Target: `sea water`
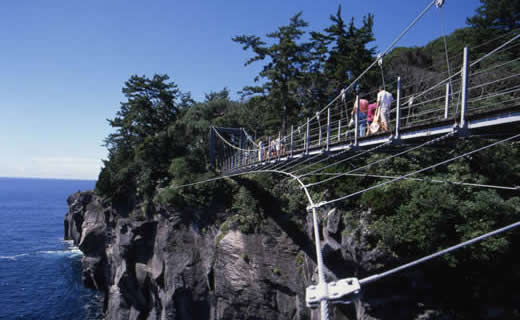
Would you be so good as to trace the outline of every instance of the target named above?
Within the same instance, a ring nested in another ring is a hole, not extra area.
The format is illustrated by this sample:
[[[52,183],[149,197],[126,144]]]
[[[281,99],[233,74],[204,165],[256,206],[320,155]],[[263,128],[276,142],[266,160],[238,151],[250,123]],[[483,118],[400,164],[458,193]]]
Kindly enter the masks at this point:
[[[35,179],[0,178],[0,319],[102,319],[102,297],[100,293],[84,288],[81,282],[81,252],[69,241],[63,241],[64,225],[63,221],[67,208],[66,197],[79,190],[83,191],[93,189],[95,181]]]

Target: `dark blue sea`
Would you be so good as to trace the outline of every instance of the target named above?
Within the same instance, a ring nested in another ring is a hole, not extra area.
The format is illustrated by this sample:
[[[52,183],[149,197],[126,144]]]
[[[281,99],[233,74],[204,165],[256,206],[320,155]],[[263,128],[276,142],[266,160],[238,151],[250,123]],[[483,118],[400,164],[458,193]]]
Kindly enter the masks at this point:
[[[102,298],[99,293],[83,287],[81,281],[81,252],[69,242],[63,240],[64,216],[67,211],[66,196],[79,190],[83,191],[93,189],[95,181],[0,178],[0,319],[101,319]]]

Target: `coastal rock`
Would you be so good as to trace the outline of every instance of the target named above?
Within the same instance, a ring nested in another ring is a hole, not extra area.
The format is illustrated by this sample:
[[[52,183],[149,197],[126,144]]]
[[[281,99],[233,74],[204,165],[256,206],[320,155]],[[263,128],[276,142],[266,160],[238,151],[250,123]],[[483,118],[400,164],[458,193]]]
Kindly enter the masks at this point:
[[[117,209],[105,206],[102,200],[92,192],[74,193],[68,198],[69,210],[65,217],[65,238],[73,240],[84,254],[82,278],[85,286],[105,292],[105,319],[208,319],[215,320],[248,319],[319,319],[319,309],[311,310],[305,306],[305,287],[318,282],[313,244],[312,217],[308,215],[305,230],[296,228],[277,214],[267,214],[260,232],[245,233],[234,227],[220,228],[221,222],[229,218],[231,213],[223,211],[199,211],[157,207],[156,214],[145,217],[138,212],[119,214]],[[381,248],[371,248],[369,244],[370,231],[368,227],[369,212],[361,213],[361,218],[350,223],[341,209],[322,213],[321,237],[328,281],[354,276],[362,277],[380,271],[383,266],[395,263],[395,257]],[[372,284],[349,305],[336,305],[330,308],[331,319],[451,319],[439,311],[419,306],[422,298],[412,293],[428,286],[419,272],[404,273],[405,283],[413,284],[413,290],[409,290],[398,283],[392,286]],[[199,218],[209,216],[220,219],[209,222]],[[394,311],[396,305],[400,312]]]

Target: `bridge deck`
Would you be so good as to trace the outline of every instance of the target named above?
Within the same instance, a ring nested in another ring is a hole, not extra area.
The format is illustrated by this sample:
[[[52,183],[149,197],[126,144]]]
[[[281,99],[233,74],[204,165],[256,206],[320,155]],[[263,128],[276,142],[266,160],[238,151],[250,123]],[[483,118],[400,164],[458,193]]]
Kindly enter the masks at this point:
[[[439,136],[451,132],[457,131],[464,135],[505,135],[510,131],[506,128],[517,129],[520,122],[520,105],[509,107],[478,114],[468,114],[466,121],[466,128],[459,128],[457,124],[451,119],[440,120],[433,123],[407,128],[400,130],[398,139],[388,133],[383,133],[359,138],[357,146],[350,141],[342,141],[329,144],[328,152],[325,145],[310,145],[308,151],[301,149],[293,150],[292,157],[288,152],[276,158],[272,158],[261,162],[257,161],[234,168],[228,172],[246,171],[258,169],[269,164],[284,162],[290,160],[321,154],[336,153],[343,151],[348,155],[348,150],[356,151],[355,150],[371,148],[390,141],[397,143],[401,143],[412,144],[427,138]]]

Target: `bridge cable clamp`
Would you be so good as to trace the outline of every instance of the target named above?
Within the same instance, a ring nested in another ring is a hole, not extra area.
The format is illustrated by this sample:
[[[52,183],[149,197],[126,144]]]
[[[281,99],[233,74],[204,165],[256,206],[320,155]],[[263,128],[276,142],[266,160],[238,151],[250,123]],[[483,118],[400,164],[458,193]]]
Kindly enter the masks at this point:
[[[335,282],[325,283],[321,283],[317,285],[313,285],[306,288],[306,305],[310,308],[315,308],[319,307],[322,300],[326,300],[333,304],[343,304],[352,302],[352,299],[358,295],[361,289],[357,278],[346,278]]]
[[[307,206],[307,211],[313,211],[311,210],[316,209],[321,207],[326,204],[328,203],[326,201],[322,201],[318,203],[315,203],[317,204]],[[301,187],[302,189],[304,188],[302,187]]]

